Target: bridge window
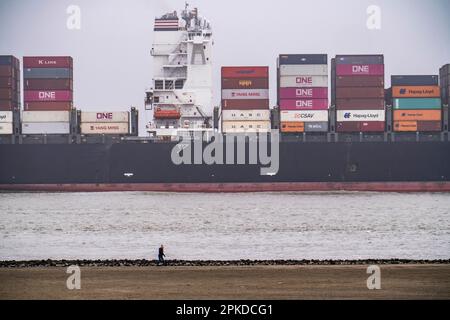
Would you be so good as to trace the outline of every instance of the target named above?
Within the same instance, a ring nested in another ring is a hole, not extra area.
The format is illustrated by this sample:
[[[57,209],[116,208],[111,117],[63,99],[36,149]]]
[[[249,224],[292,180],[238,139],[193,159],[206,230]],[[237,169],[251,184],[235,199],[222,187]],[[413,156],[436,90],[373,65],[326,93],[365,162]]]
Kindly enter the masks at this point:
[[[155,80],[155,89],[158,90],[164,90],[164,81],[162,80]]]
[[[175,89],[183,89],[184,85],[184,80],[176,80],[175,83]]]
[[[168,90],[173,90],[174,88],[174,81],[172,80],[166,80],[165,83],[165,89]]]

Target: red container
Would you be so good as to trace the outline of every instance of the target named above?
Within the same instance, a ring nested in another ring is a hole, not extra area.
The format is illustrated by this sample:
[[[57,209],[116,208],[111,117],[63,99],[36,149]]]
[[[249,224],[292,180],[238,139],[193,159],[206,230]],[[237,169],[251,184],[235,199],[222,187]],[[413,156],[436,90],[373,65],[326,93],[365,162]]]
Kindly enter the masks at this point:
[[[7,100],[14,99],[16,93],[13,89],[9,88],[1,88],[0,91],[0,100]]]
[[[337,122],[336,125],[336,131],[339,132],[359,132],[360,124],[359,122]]]
[[[226,78],[222,79],[222,89],[269,89],[269,79],[267,78],[244,79],[233,79]]]
[[[269,109],[270,104],[269,100],[222,100],[222,109],[227,110],[264,110]]]
[[[363,132],[384,132],[385,130],[385,122],[337,122],[336,127],[336,131],[342,133]]]
[[[283,110],[328,110],[328,99],[292,99],[290,100],[281,100],[280,103],[280,109]]]
[[[382,122],[360,122],[360,131],[363,132],[384,132],[386,128],[386,125],[384,121]]]
[[[12,89],[15,91],[20,91],[20,80],[11,78],[12,77],[1,77],[0,80],[0,88],[7,89]]]
[[[361,76],[357,77],[351,76],[339,76],[337,77],[336,78],[336,87],[380,87],[384,88],[385,83],[384,78],[384,76]]]
[[[380,64],[372,65],[348,65],[342,64],[340,65],[336,65],[336,75],[339,76],[384,76],[384,65]]]
[[[72,57],[23,57],[23,67],[26,68],[66,68],[73,69],[73,61]]]
[[[41,90],[37,91],[25,91],[24,94],[24,101],[27,102],[48,102],[46,101],[63,102],[72,101],[73,99],[73,95],[71,91],[66,91],[46,90]]]
[[[24,82],[24,90],[61,90],[72,91],[73,89],[73,84],[72,80],[68,79],[25,79]]]
[[[328,88],[280,88],[280,99],[328,99]]]
[[[12,100],[0,100],[0,111],[10,111],[14,109],[18,109],[19,105],[17,102],[13,102]]]
[[[368,87],[356,88],[347,87],[343,88],[337,88],[336,91],[336,99],[359,98],[364,99],[375,98],[384,99],[385,94],[384,90],[385,89],[381,87],[377,88]]]
[[[384,110],[385,108],[385,104],[383,99],[338,99],[336,102],[336,109],[339,110]]]
[[[269,68],[267,67],[222,67],[222,78],[235,78],[239,79],[256,78],[268,78],[269,76]]]
[[[73,103],[71,102],[25,102],[24,105],[24,110],[27,111],[69,111],[73,108]]]
[[[12,81],[14,80],[10,77],[1,77],[0,80],[0,88],[15,88],[16,86],[16,81]]]
[[[0,65],[0,77],[12,77],[13,75],[13,68],[11,66],[7,65]]]
[[[440,121],[418,121],[417,124],[418,131],[423,132],[438,132],[442,130],[442,122]]]

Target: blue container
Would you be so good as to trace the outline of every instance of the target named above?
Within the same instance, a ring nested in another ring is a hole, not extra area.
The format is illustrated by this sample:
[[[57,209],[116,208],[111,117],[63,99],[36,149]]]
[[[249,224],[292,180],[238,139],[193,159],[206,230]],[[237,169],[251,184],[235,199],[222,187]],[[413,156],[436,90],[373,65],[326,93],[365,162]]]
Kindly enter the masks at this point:
[[[393,75],[395,76],[391,76],[391,86],[435,86],[439,85],[439,76],[435,75]]]
[[[73,75],[73,73],[71,69],[67,68],[28,68],[23,70],[24,79],[72,79]]]
[[[13,56],[0,56],[0,65],[11,65],[12,67],[13,63]]]

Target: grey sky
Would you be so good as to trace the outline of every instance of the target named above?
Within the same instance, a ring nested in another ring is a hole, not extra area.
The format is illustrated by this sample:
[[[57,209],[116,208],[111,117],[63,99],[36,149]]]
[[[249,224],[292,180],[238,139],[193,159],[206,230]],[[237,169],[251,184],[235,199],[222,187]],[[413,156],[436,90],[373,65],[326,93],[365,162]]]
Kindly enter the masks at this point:
[[[201,14],[211,21],[215,39],[214,62],[215,103],[219,104],[220,70],[221,65],[269,65],[271,69],[271,97],[273,106],[276,94],[275,63],[277,55],[281,53],[327,53],[330,58],[337,54],[348,54],[381,53],[385,55],[387,86],[390,74],[438,74],[439,67],[450,62],[450,0],[444,0],[324,0],[304,1],[282,0],[273,1],[241,0],[214,1],[210,0],[190,0],[191,6],[198,6]],[[173,10],[180,10],[185,2],[181,0],[47,0],[0,0],[0,54],[12,54],[20,58],[29,55],[71,55],[74,59],[74,88],[75,106],[83,110],[123,110],[132,105],[143,109],[144,89],[151,86],[152,72],[150,51],[153,37],[153,21],[154,17]],[[371,4],[380,6],[382,11],[382,29],[378,31],[368,30],[366,26],[366,9]],[[70,4],[79,5],[81,9],[81,31],[71,31],[66,28],[66,9]]]

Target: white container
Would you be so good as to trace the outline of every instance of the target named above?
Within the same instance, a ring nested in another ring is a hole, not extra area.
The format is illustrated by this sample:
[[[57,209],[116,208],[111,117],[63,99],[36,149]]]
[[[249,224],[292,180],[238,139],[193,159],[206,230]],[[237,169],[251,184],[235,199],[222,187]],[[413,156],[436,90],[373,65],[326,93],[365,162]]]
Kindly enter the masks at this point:
[[[55,122],[59,123],[66,122],[70,122],[70,111],[22,111],[22,122],[27,123],[44,123]]]
[[[70,126],[69,122],[41,122],[27,123],[23,122],[22,125],[22,133],[27,135],[38,134],[70,134]]]
[[[328,74],[328,65],[281,65],[280,68],[280,75],[283,76],[296,76],[301,75],[322,76],[327,76]]]
[[[13,127],[12,123],[0,123],[0,135],[9,135],[13,134]]]
[[[223,121],[270,121],[270,110],[223,110],[222,113],[222,117]]]
[[[120,135],[129,133],[129,127],[128,123],[82,123],[81,126],[81,133],[86,135],[87,134],[118,134]]]
[[[379,122],[381,121],[385,121],[385,110],[347,110],[349,111],[341,110],[337,110],[337,122],[349,122],[362,121],[366,122],[373,121]]]
[[[84,123],[128,123],[129,121],[129,113],[127,112],[82,112],[81,115],[81,122]]]
[[[0,111],[0,123],[12,123],[13,121],[13,112],[11,111]]]
[[[280,121],[283,122],[328,122],[329,116],[329,114],[327,110],[322,110],[324,111],[281,111],[280,116]]]
[[[222,121],[222,133],[250,133],[267,132],[271,132],[271,125],[270,121]]]
[[[225,100],[265,100],[269,99],[269,90],[265,89],[225,89],[227,90],[222,90],[222,99]]]
[[[328,76],[316,76],[307,75],[303,76],[280,76],[280,88],[291,88],[314,87],[328,87]]]

